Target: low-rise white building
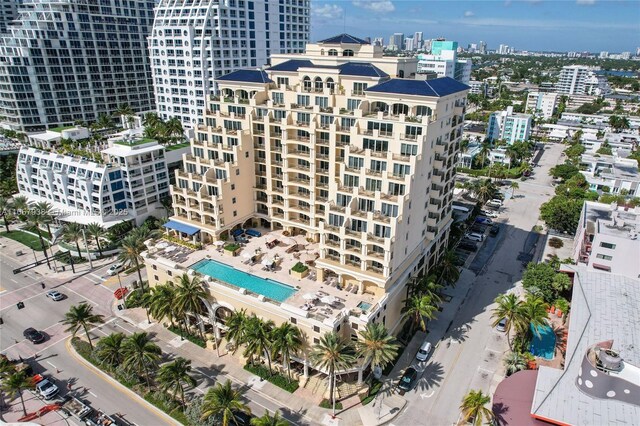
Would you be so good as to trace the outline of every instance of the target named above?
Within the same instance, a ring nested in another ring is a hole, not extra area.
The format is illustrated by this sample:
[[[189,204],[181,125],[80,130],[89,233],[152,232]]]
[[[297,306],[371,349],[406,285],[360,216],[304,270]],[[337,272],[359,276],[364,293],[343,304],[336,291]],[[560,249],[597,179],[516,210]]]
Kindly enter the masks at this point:
[[[635,159],[620,158],[614,155],[599,155],[583,154],[581,160],[581,172],[589,184],[591,190],[601,192],[609,192],[613,194],[619,194],[623,190],[627,191],[628,196],[632,197],[640,195],[640,175],[638,172],[638,165]]]
[[[64,139],[75,141],[86,139],[90,137],[90,133],[87,128],[79,126],[71,126],[69,127],[60,127],[48,130],[43,132],[27,134],[27,140],[29,145],[43,149],[52,149],[60,143]]]
[[[640,207],[629,208],[615,204],[608,204],[586,201],[583,206],[580,220],[575,237],[572,258],[580,265],[584,265],[591,269],[607,271],[635,279],[640,276],[640,264],[639,260],[640,248],[640,240],[638,236],[640,229]]]
[[[557,93],[531,92],[528,94],[525,111],[530,112],[536,116],[548,119],[552,117],[558,105],[559,100],[559,96]]]
[[[165,148],[154,140],[130,137],[112,141],[110,147],[100,152],[100,156],[90,153],[85,157],[66,155],[51,151],[46,151],[33,147],[25,147],[20,150],[17,165],[17,180],[20,194],[27,197],[34,202],[49,202],[58,213],[58,220],[86,224],[97,222],[105,227],[109,227],[126,220],[135,220],[136,224],[140,224],[150,215],[162,216],[166,214],[160,202],[162,198],[169,196],[169,179],[165,157]]]
[[[512,144],[517,141],[525,141],[529,139],[531,133],[532,121],[532,116],[528,114],[513,113],[513,107],[509,106],[506,110],[493,112],[490,116],[486,136],[491,142],[500,139],[505,140],[507,144]]]

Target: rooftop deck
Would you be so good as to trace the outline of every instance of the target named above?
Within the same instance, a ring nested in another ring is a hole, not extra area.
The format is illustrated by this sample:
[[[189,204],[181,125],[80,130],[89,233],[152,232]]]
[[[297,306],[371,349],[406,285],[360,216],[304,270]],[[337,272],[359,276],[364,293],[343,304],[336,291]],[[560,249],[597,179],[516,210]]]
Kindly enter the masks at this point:
[[[243,236],[246,240],[239,255],[235,257],[225,253],[223,247],[227,243],[217,242],[202,249],[194,251],[186,249],[174,248],[177,244],[163,242],[153,247],[148,254],[178,265],[186,270],[199,261],[208,258],[261,278],[273,280],[296,288],[298,291],[282,302],[309,312],[310,316],[323,320],[327,318],[335,318],[343,311],[348,310],[353,316],[359,310],[366,314],[381,298],[372,294],[357,294],[358,288],[349,286],[342,288],[338,285],[338,277],[332,274],[322,282],[317,282],[314,262],[319,250],[319,244],[307,241],[304,236],[285,236],[281,230],[273,231],[262,228],[252,228],[262,233],[260,237]],[[311,272],[304,278],[299,280],[290,274],[291,269],[297,262],[306,263]],[[272,270],[264,265],[275,259],[277,266]],[[328,300],[325,296],[333,296],[336,300],[331,303],[322,302],[322,299]],[[176,250],[183,252],[176,257]],[[367,304],[363,310],[361,303]]]

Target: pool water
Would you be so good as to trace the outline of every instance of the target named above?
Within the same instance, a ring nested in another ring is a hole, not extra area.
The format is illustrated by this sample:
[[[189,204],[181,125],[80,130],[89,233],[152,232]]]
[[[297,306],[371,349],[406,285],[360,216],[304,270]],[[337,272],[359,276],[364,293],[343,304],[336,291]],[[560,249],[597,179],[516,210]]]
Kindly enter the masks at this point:
[[[244,288],[254,293],[260,294],[270,299],[283,302],[297,292],[296,288],[268,279],[264,279],[248,273],[234,269],[233,267],[208,259],[203,259],[190,267],[200,273],[214,278],[239,288]]]
[[[534,326],[530,325],[533,336],[530,346],[530,350],[533,355],[549,360],[554,358],[556,342],[556,337],[552,328],[548,325],[540,326],[538,330],[540,336],[536,335]]]
[[[367,312],[371,306],[371,304],[363,301],[362,301],[356,306],[359,308],[364,312]]]

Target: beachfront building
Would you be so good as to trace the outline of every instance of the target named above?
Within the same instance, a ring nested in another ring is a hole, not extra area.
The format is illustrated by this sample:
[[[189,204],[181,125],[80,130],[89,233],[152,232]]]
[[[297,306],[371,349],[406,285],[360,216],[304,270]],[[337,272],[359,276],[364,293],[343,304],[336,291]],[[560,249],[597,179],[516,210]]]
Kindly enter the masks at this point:
[[[166,226],[174,232],[220,249],[220,253],[208,248],[177,260],[153,246],[144,256],[151,286],[185,273],[201,273],[211,293],[207,322],[220,336],[227,312],[244,308],[276,323],[291,322],[302,329],[311,345],[327,330],[354,337],[369,322],[381,322],[395,334],[399,331],[407,281],[434,266],[446,247],[450,227],[456,156],[459,150],[468,87],[452,79],[419,80],[395,78],[416,73],[416,59],[382,56],[382,48],[350,36],[343,35],[308,45],[304,55],[274,55],[267,70],[240,70],[217,79],[221,96],[208,99],[204,124],[197,127],[190,154],[184,157],[184,170],[176,174],[177,184],[171,189],[175,214]],[[292,269],[297,262],[310,264],[309,275],[301,279]],[[334,298],[336,303],[309,307],[315,293],[322,300]],[[235,239],[245,244],[243,248],[225,242]]]
[[[107,228],[123,221],[134,220],[139,225],[149,216],[154,215],[159,217],[165,215],[160,199],[169,196],[169,176],[166,168],[165,147],[152,140],[125,136],[112,142],[109,148],[96,152],[88,152],[83,156],[62,154],[50,149],[45,150],[34,147],[23,147],[19,152],[17,164],[17,181],[20,195],[25,195],[31,202],[50,202],[57,214],[57,220],[85,224],[96,222]]]

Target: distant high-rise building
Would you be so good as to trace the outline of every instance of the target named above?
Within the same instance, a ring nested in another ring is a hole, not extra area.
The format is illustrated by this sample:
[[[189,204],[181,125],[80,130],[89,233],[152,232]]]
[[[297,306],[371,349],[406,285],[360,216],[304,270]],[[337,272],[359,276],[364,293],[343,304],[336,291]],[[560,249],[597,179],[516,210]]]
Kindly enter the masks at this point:
[[[418,73],[436,72],[439,77],[450,77],[468,85],[471,77],[471,68],[472,64],[470,59],[457,59],[457,53],[458,43],[454,41],[448,41],[441,39],[431,41],[431,54],[422,54],[418,55]]]
[[[414,35],[413,40],[414,38],[414,45],[416,49],[420,49],[422,47],[423,39],[423,32],[415,32]]]
[[[404,44],[405,42],[405,50],[409,51],[413,51],[415,49],[414,44],[414,39],[412,38],[406,38]]]
[[[223,4],[215,0],[184,1],[180,0],[160,0],[156,10],[153,31],[149,37],[156,104],[159,116],[164,120],[177,116],[186,128],[203,123],[206,97],[216,91],[216,78],[235,70],[250,67],[256,68],[266,65],[271,54],[303,52],[309,37],[309,0],[259,0]],[[274,13],[280,9],[287,15]]]
[[[606,76],[597,74],[596,71],[599,71],[599,68],[594,68],[581,65],[571,65],[562,68],[557,85],[557,91],[562,94],[577,95],[604,95],[610,92]]]
[[[13,20],[17,18],[18,5],[23,1],[21,0],[0,0],[0,33],[4,33],[7,29],[7,25]]]
[[[601,51],[599,55],[600,60],[601,59],[605,59],[609,57],[609,52],[605,51]]]
[[[479,44],[479,53],[484,54],[488,53],[487,52],[487,43],[483,41],[480,41]]]
[[[640,56],[640,47],[638,47],[636,51],[636,56]]]
[[[631,53],[629,52],[621,52],[620,56],[621,58],[622,59],[627,60],[631,58]]]
[[[433,40],[429,39],[428,40],[424,40],[423,45],[423,50],[425,50],[427,52],[431,52],[432,46],[432,44]]]
[[[378,46],[383,46],[384,44],[384,39],[382,37],[378,37],[374,39],[373,44],[373,45]]]
[[[7,128],[23,131],[38,131],[53,127],[72,124],[77,120],[89,122],[97,119],[99,115],[114,113],[119,105],[128,104],[136,112],[153,110],[153,84],[146,41],[153,21],[154,1],[138,1],[102,0],[98,2],[74,2],[66,0],[31,0],[18,7],[19,20],[8,26],[8,31],[0,36],[0,80],[3,84],[0,94],[0,119]]]
[[[402,50],[404,48],[403,44],[404,38],[404,34],[402,33],[395,33],[391,36],[389,45],[392,46],[396,46],[394,47],[398,50]]]
[[[530,112],[535,115],[547,119],[552,117],[557,107],[560,97],[558,93],[530,92],[527,98],[525,109],[526,112]]]
[[[505,55],[510,53],[509,45],[501,44],[499,45],[498,54]]]

